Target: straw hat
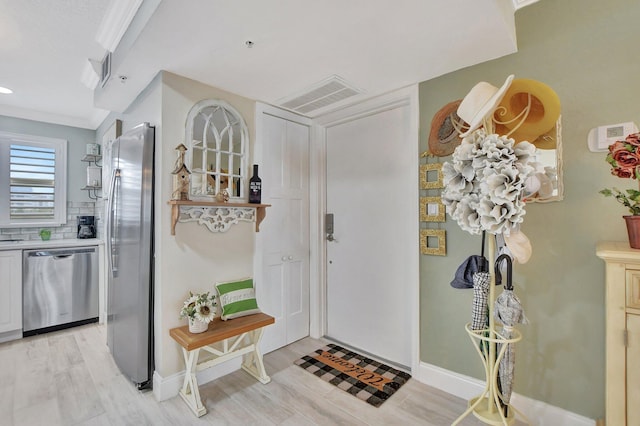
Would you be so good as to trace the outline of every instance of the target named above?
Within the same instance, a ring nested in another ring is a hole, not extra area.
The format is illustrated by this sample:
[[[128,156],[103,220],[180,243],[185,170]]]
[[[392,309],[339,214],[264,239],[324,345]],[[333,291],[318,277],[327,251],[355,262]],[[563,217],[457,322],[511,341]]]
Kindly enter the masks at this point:
[[[465,137],[472,132],[481,126],[483,119],[492,114],[511,84],[515,75],[509,75],[502,86],[498,88],[486,82],[480,82],[475,85],[462,101],[457,112],[460,118],[469,124],[469,129],[459,136]]]
[[[456,128],[461,129],[465,124],[458,115],[456,111],[462,100],[461,99],[449,103],[442,107],[433,117],[431,123],[431,127],[428,142],[430,154],[441,157],[451,155],[456,147],[461,143],[461,139]]]
[[[516,131],[510,136],[517,141],[526,140],[535,144],[542,149],[554,149],[548,147],[552,145],[550,138],[555,142],[555,126],[560,114],[560,101],[558,95],[547,85],[539,81],[530,79],[514,79],[499,104],[499,108],[495,113],[495,120],[503,123],[506,128],[513,129],[518,126]],[[530,102],[530,110],[523,122],[519,116],[525,109]],[[540,146],[534,142],[542,135],[548,136],[539,141]]]

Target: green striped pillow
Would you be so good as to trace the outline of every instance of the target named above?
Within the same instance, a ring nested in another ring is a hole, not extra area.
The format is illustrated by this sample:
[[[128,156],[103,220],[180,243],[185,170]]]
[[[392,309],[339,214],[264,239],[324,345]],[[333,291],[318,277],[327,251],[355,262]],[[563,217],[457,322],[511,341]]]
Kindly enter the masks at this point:
[[[221,319],[226,320],[257,313],[260,313],[255,296],[255,291],[252,278],[247,278],[239,280],[226,282],[220,282],[215,284],[218,295],[218,303],[222,310]]]

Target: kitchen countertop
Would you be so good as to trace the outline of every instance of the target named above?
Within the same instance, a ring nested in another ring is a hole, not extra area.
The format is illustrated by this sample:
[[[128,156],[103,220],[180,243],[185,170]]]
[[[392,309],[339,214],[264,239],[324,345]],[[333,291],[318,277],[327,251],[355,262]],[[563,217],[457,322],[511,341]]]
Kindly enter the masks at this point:
[[[11,250],[36,249],[56,248],[65,247],[97,246],[104,244],[103,240],[95,238],[89,239],[58,239],[46,241],[38,240],[10,241],[4,241],[0,240],[0,251]]]

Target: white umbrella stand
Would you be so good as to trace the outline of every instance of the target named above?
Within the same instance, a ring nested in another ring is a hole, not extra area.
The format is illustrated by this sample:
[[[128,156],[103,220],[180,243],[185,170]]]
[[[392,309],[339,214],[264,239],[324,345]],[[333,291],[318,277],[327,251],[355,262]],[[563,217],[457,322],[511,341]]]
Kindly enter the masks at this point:
[[[453,422],[452,426],[459,424],[465,417],[472,413],[477,418],[487,424],[508,426],[514,423],[516,414],[520,416],[527,424],[531,424],[527,418],[519,411],[508,403],[509,399],[505,399],[501,391],[499,374],[500,364],[509,348],[513,349],[514,344],[521,340],[522,336],[517,329],[511,328],[508,335],[496,329],[494,313],[495,305],[495,271],[491,270],[487,301],[488,313],[488,327],[479,329],[473,329],[472,323],[468,323],[465,327],[482,362],[485,372],[485,387],[482,393],[469,401],[469,407]],[[496,247],[495,238],[489,238],[489,265],[495,265],[495,259]],[[488,352],[482,348],[489,348]]]

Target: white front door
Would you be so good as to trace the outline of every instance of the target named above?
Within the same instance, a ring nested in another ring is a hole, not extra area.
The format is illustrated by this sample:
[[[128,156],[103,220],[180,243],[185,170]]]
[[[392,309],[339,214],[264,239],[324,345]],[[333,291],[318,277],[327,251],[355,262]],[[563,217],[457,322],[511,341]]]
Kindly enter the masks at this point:
[[[416,327],[414,311],[417,279],[417,185],[418,152],[411,106],[404,104],[357,116],[326,128],[326,212],[334,215],[334,241],[327,241],[327,270],[326,299],[327,337],[403,366],[411,367]]]
[[[262,351],[268,352],[286,345],[309,335],[309,150],[310,136],[309,125],[274,115],[285,113],[269,108],[268,112],[259,111],[257,118],[260,122],[256,144],[260,144],[259,155],[261,159],[262,202],[271,205],[267,210],[266,218],[260,228],[257,251],[261,260],[262,282],[256,282],[257,295],[262,311],[275,317],[275,324],[266,328],[262,343]]]

